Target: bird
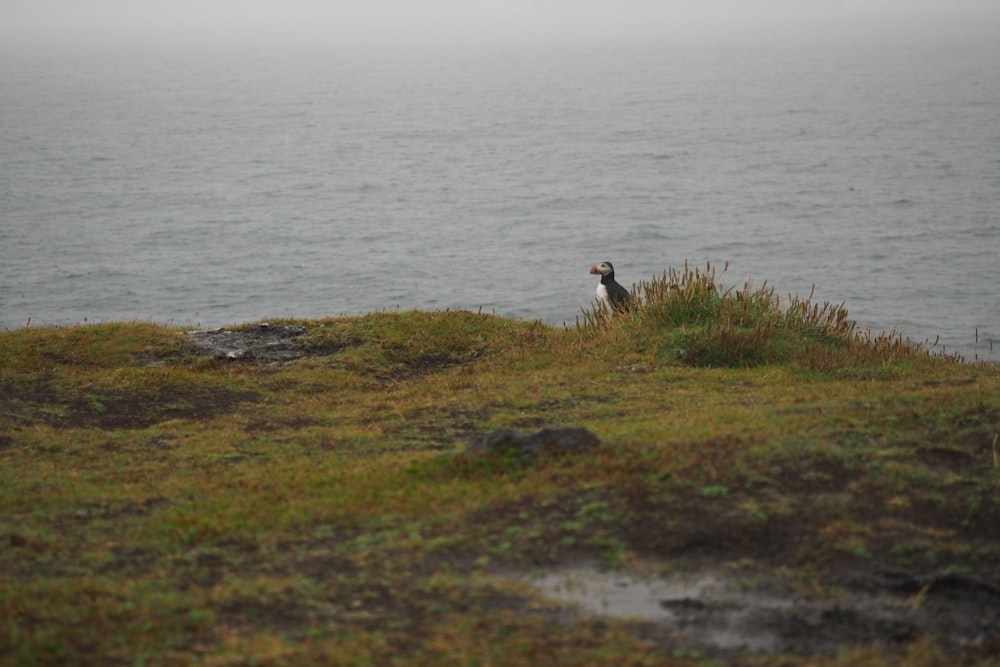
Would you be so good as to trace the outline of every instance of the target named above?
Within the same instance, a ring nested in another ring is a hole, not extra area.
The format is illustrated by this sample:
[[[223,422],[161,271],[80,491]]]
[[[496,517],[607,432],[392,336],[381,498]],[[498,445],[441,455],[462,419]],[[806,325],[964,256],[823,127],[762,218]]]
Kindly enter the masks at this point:
[[[614,280],[614,268],[611,262],[603,261],[591,267],[589,273],[593,275],[601,275],[601,280],[596,291],[597,301],[605,303],[614,310],[620,312],[625,310],[631,305],[632,297],[628,290]]]

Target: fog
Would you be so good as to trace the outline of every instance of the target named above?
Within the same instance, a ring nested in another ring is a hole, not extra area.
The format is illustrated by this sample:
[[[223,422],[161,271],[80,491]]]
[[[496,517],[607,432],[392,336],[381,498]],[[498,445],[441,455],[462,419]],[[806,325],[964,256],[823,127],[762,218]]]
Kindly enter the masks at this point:
[[[1000,25],[1000,2],[993,0],[406,0],[0,0],[0,39],[4,44],[47,48],[57,44],[105,46],[287,44],[314,45],[367,44],[413,44],[552,43],[575,41],[646,39],[695,40],[718,39],[764,39],[782,35],[887,34],[917,30],[927,33],[993,29]]]

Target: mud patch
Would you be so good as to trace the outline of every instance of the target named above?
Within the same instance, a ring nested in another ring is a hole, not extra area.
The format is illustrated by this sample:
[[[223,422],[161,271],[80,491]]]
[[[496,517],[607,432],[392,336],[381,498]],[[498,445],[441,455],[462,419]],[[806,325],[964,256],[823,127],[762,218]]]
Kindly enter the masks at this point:
[[[259,395],[249,391],[238,391],[220,387],[190,385],[151,387],[112,388],[101,391],[94,389],[89,393],[69,395],[67,390],[60,390],[49,380],[32,383],[12,399],[6,400],[0,395],[0,410],[16,415],[22,424],[45,424],[60,428],[98,428],[103,430],[145,428],[171,419],[206,419],[233,412],[243,403],[252,403],[259,400]],[[105,448],[110,451],[116,449],[119,445],[110,445]],[[151,445],[150,449],[157,449],[158,445]]]
[[[656,577],[633,573],[605,571],[588,565],[554,569],[540,574],[513,577],[536,588],[543,597],[574,606],[581,616],[624,619],[636,622],[643,637],[672,648],[682,647],[717,654],[747,653],[762,654],[796,653],[801,654],[831,653],[847,647],[870,645],[899,650],[919,639],[930,639],[952,654],[987,653],[1000,644],[1000,586],[993,582],[951,574],[922,577],[896,571],[888,573],[867,572],[848,577],[842,587],[822,587],[822,595],[803,592],[802,587],[773,575],[740,579],[725,570],[706,570]]]
[[[215,387],[182,386],[154,388],[143,392],[135,391],[123,391],[96,396],[79,397],[67,403],[65,416],[57,420],[50,420],[57,426],[74,428],[85,427],[96,427],[104,430],[142,428],[173,419],[206,419],[235,411],[240,404],[256,402],[260,397],[253,392],[229,390]]]
[[[276,325],[262,323],[245,329],[236,330],[222,329],[186,332],[187,338],[195,344],[203,356],[220,359],[252,361],[264,365],[279,365],[306,356],[306,349],[299,345],[297,339],[307,331],[304,326]]]

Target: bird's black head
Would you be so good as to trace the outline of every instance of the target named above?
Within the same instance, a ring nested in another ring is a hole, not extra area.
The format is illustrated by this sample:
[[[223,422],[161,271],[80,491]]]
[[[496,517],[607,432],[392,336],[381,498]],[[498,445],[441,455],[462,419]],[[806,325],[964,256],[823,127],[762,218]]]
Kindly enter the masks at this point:
[[[611,262],[607,261],[603,261],[598,264],[592,266],[589,272],[590,274],[599,275],[612,281],[614,277],[614,268]]]

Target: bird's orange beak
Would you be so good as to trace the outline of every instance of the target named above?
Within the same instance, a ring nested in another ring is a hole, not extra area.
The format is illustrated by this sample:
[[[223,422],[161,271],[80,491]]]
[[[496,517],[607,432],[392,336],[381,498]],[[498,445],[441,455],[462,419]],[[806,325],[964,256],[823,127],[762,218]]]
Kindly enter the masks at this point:
[[[594,265],[590,268],[589,273],[592,274],[599,274],[600,272],[598,269],[597,265]]]

